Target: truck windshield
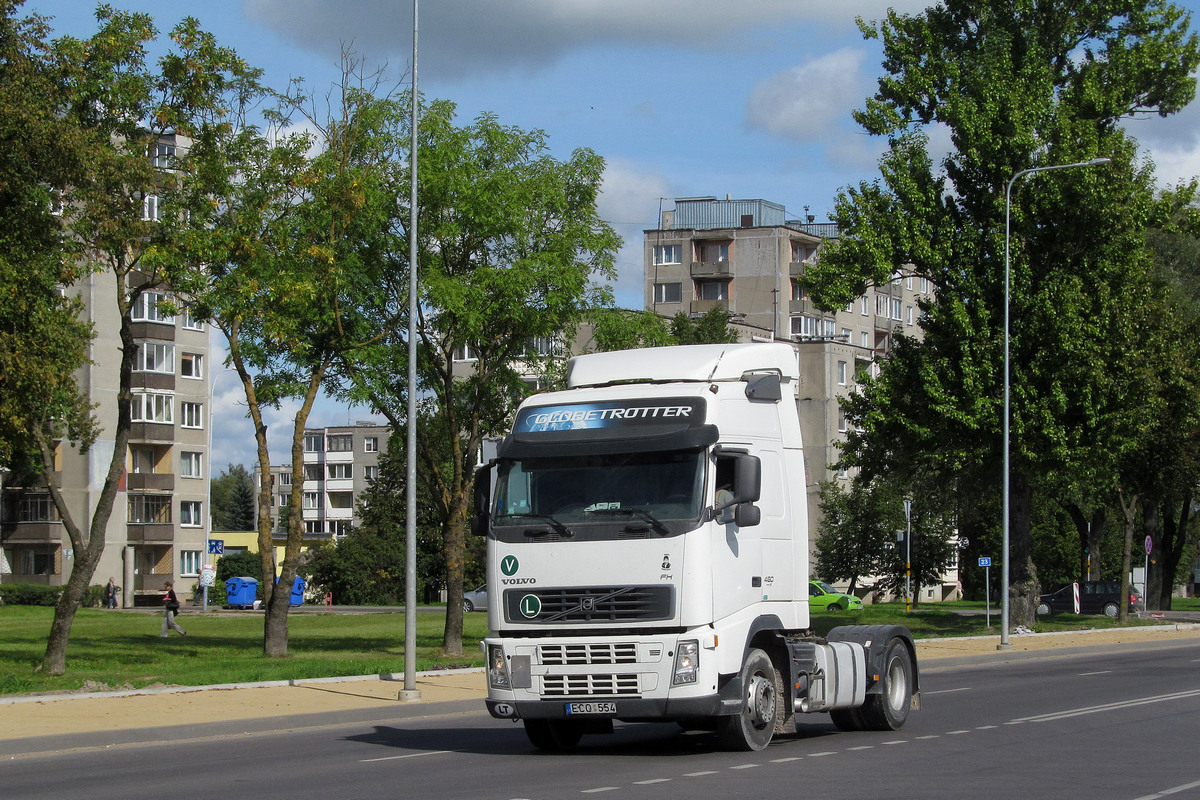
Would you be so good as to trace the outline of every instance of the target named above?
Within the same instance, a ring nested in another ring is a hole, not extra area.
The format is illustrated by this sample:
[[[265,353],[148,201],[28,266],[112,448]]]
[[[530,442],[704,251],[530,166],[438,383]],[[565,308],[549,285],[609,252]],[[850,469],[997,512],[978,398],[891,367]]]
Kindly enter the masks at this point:
[[[675,533],[690,529],[700,519],[704,481],[702,451],[585,455],[557,458],[536,458],[501,461],[495,500],[495,526],[561,525],[571,529],[574,535],[593,524],[620,532],[633,528]]]

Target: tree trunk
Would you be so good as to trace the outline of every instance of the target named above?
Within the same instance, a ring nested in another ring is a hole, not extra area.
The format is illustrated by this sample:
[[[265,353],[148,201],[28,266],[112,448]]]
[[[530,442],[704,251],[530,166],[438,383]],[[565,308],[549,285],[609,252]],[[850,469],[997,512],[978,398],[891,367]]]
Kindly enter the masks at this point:
[[[447,598],[446,621],[444,630],[443,649],[447,655],[462,655],[463,610],[462,601],[464,586],[464,577],[465,535],[467,524],[467,508],[465,502],[467,492],[464,490],[457,493],[453,507],[453,515],[444,528],[443,535],[443,550],[445,561]]]
[[[1101,545],[1103,540],[1106,518],[1106,510],[1102,505],[1093,512],[1091,525],[1089,530],[1087,542],[1087,570],[1085,574],[1087,580],[1100,580],[1102,577],[1100,573],[1101,555]]]
[[[1010,625],[1032,627],[1035,621],[1039,588],[1033,556],[1032,527],[1032,510],[1033,490],[1029,477],[1017,469],[1012,476],[1010,491],[1011,520],[1010,525],[1010,585],[1009,589],[1010,611]]]
[[[1163,526],[1159,556],[1164,577],[1160,599],[1160,610],[1171,610],[1175,578],[1187,541],[1187,533],[1189,528],[1194,492],[1189,488],[1180,500],[1164,507]],[[1180,510],[1176,518],[1176,509]]]
[[[1118,619],[1122,624],[1128,621],[1128,601],[1130,585],[1129,575],[1131,566],[1131,553],[1138,501],[1138,495],[1134,494],[1127,500],[1122,491],[1118,488],[1117,492],[1125,520],[1125,532],[1122,558],[1121,581],[1121,601],[1119,607]]]
[[[1143,529],[1145,536],[1149,537],[1152,543],[1151,552],[1148,559],[1144,559],[1144,548],[1143,551],[1143,563],[1147,568],[1143,578],[1143,605],[1146,610],[1160,610],[1164,576],[1162,571],[1161,546],[1162,529],[1161,531],[1160,501],[1148,496],[1143,505]]]

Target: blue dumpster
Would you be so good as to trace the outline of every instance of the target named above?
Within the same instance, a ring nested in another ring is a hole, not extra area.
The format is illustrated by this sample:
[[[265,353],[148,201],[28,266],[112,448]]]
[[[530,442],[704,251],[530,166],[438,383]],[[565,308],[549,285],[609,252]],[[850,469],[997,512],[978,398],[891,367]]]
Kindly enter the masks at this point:
[[[294,606],[302,605],[304,601],[304,592],[307,585],[303,577],[298,575],[294,577],[289,603]],[[276,585],[280,578],[276,577]]]
[[[252,577],[233,577],[226,580],[225,584],[226,590],[226,605],[232,607],[244,607],[253,608],[257,596],[258,580]]]

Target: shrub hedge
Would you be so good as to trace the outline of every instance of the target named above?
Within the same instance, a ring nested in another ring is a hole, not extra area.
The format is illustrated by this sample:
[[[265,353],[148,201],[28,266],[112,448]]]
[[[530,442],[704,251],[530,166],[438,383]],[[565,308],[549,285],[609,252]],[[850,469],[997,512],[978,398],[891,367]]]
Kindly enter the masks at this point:
[[[63,587],[15,583],[17,584],[0,584],[0,605],[54,606]],[[103,605],[104,585],[91,585],[86,590],[83,601],[83,607],[99,607]]]

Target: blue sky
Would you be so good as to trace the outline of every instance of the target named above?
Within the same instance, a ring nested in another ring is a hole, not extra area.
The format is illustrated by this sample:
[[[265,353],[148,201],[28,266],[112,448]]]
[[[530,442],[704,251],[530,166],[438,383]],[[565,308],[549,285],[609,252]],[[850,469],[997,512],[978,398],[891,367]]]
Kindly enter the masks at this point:
[[[454,100],[463,121],[491,111],[505,124],[546,131],[553,154],[564,158],[576,147],[590,147],[608,160],[600,211],[625,238],[614,287],[619,305],[641,307],[641,236],[673,198],[708,195],[766,199],[783,204],[793,218],[809,212],[824,221],[840,188],[874,178],[882,144],[857,130],[849,115],[872,93],[880,68],[879,44],[863,40],[853,19],[879,19],[889,7],[912,14],[924,9],[927,0],[591,0],[425,0],[420,4],[418,86],[425,96]],[[212,0],[185,3],[109,0],[115,8],[151,13],[161,31],[169,30],[186,12],[265,73],[274,86],[300,76],[315,94],[324,94],[339,76],[339,55],[344,43],[373,65],[386,65],[394,79],[407,82],[412,52],[412,4],[406,0]],[[1200,175],[1200,105],[1199,101],[1174,118],[1135,121],[1128,126],[1157,167],[1161,186]],[[213,465],[253,462],[252,431],[237,403],[241,386],[228,375],[215,385]],[[51,16],[55,33],[86,37],[95,30],[94,3],[87,0],[27,0],[25,10]],[[309,425],[344,424],[365,414],[322,402]],[[294,407],[284,407],[268,421],[274,431],[289,429]],[[286,453],[285,443],[272,436],[272,454]],[[1200,0],[1177,3],[1197,12]]]

